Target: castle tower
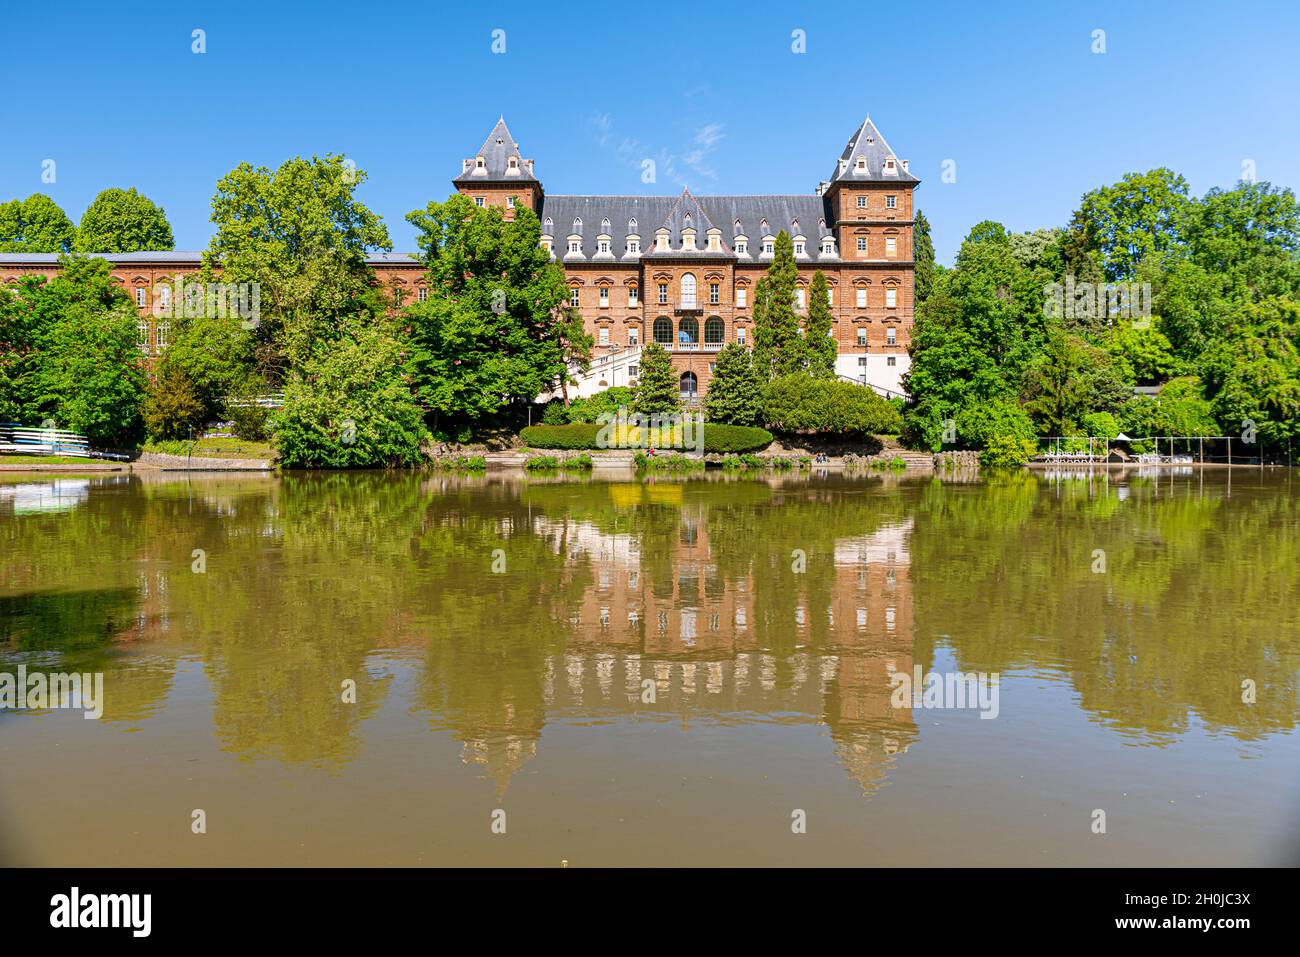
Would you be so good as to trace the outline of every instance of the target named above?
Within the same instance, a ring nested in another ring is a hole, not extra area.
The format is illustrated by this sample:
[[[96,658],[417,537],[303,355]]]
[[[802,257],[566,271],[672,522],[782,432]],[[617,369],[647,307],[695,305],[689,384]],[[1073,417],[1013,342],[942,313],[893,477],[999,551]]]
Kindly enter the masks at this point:
[[[524,159],[517,144],[504,122],[504,118],[500,118],[485,142],[475,156],[463,159],[461,173],[452,180],[457,191],[472,198],[479,206],[496,206],[505,210],[505,219],[513,219],[515,208],[522,206],[537,212],[540,208],[543,194],[542,183],[535,177],[532,159]]]

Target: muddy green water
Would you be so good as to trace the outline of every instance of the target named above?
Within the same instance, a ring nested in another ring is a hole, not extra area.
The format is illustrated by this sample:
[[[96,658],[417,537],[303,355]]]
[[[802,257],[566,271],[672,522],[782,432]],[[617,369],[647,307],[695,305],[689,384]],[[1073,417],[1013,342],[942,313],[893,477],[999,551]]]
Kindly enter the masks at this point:
[[[0,709],[0,863],[43,865],[1107,865],[1294,863],[1300,826],[1300,512],[1289,472],[1245,470],[1065,477],[1027,474],[981,481],[832,476],[648,481],[391,475],[0,478],[0,671],[103,673],[105,706],[100,721],[69,709]],[[915,670],[999,674],[997,713],[898,699],[893,684]],[[203,810],[207,833],[192,833],[194,811]]]

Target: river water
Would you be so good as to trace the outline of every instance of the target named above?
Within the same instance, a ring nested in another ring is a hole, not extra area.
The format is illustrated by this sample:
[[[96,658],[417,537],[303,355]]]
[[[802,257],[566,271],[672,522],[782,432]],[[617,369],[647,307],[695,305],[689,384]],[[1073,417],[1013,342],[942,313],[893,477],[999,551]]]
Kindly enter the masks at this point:
[[[1300,825],[1300,511],[1287,470],[1023,474],[974,480],[824,475],[633,480],[416,474],[0,477],[0,672],[103,674],[102,716],[11,701],[0,713],[0,863],[44,865],[1215,865],[1296,863]]]

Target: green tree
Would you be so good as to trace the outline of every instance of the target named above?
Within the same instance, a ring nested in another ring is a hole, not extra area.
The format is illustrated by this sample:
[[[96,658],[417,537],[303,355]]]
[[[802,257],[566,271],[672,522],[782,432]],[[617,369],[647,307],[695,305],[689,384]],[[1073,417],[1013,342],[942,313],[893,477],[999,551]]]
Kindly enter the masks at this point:
[[[37,193],[21,201],[16,199],[0,205],[0,253],[64,253],[71,250],[75,239],[76,230],[68,216],[49,196]]]
[[[1207,390],[1215,414],[1226,434],[1240,434],[1252,422],[1260,440],[1275,445],[1300,434],[1300,302],[1275,297],[1243,308],[1235,321],[1233,335],[1214,346],[1203,359]]]
[[[1142,174],[1131,173],[1124,176],[1119,183],[1094,189],[1084,195],[1079,211],[1091,246],[1098,253],[1105,276],[1110,281],[1133,279],[1139,263],[1181,251],[1185,246],[1187,219],[1193,205],[1185,178],[1166,168],[1158,168]]]
[[[798,273],[792,241],[783,229],[776,237],[773,257],[766,275],[756,285],[753,313],[754,323],[754,360],[761,373],[768,377],[785,375],[799,371],[803,365],[803,346],[799,336],[799,322],[795,307],[794,296]]]
[[[1125,378],[1140,384],[1151,384],[1163,381],[1174,375],[1179,367],[1169,341],[1159,329],[1158,322],[1153,320],[1150,324],[1142,326],[1126,323],[1117,327],[1106,344],[1106,349],[1116,362]]]
[[[642,414],[673,413],[680,411],[680,395],[678,378],[669,354],[659,343],[646,343],[641,352],[634,411]]]
[[[217,229],[204,255],[204,281],[235,283],[258,283],[261,313],[256,331],[263,376],[272,384],[282,381],[287,369],[306,360],[319,343],[338,339],[360,314],[384,312],[367,257],[372,251],[392,249],[387,231],[380,218],[354,196],[367,175],[339,155],[289,159],[275,170],[243,163],[219,180],[212,204],[212,222]]]
[[[340,338],[317,350],[292,374],[285,391],[285,401],[273,438],[283,466],[290,468],[347,468],[392,467],[416,464],[422,460],[421,444],[429,438],[420,408],[416,405],[402,371],[401,345],[384,327],[371,323],[357,322],[344,329]]]
[[[1075,336],[1056,330],[1048,339],[1042,353],[1026,371],[1022,396],[1025,409],[1034,419],[1041,434],[1059,436],[1074,434],[1084,413],[1116,409],[1131,392],[1106,353]]]
[[[114,188],[101,191],[85,211],[76,233],[75,248],[78,252],[115,253],[128,253],[144,251],[166,251],[174,249],[174,236],[163,210],[134,188],[127,190]]]
[[[967,448],[980,449],[987,447],[995,437],[1009,437],[1033,440],[1037,435],[1031,418],[1016,401],[1000,398],[965,406],[955,417],[954,424],[959,444]]]
[[[411,330],[411,349],[408,365],[420,401],[436,419],[471,423],[513,402],[532,402],[538,394],[565,384],[571,364],[581,366],[590,356],[591,338],[582,330],[580,315],[569,304],[563,269],[540,244],[540,223],[533,211],[519,206],[513,221],[507,221],[499,207],[477,207],[468,197],[455,194],[442,204],[434,202],[406,217],[419,231],[418,241],[428,269],[430,296],[426,302],[413,304],[406,312]]]
[[[63,258],[63,272],[47,285],[28,287],[47,302],[37,307],[47,312],[48,320],[38,332],[39,363],[35,373],[35,395],[27,410],[30,417],[51,418],[59,427],[84,434],[98,447],[126,447],[138,440],[142,423],[141,411],[147,383],[144,359],[137,343],[137,313],[132,303],[112,282],[109,263],[101,259]]]
[[[147,433],[151,438],[167,440],[185,438],[193,434],[201,434],[201,429],[207,419],[204,400],[182,367],[173,365],[160,371],[149,386],[144,408],[144,421]]]
[[[915,305],[918,309],[929,297],[934,285],[935,265],[935,255],[929,223],[923,212],[917,211],[913,228],[914,290]]]
[[[159,365],[160,376],[176,375],[176,382],[183,382],[198,398],[202,405],[204,418],[210,419],[226,414],[224,399],[258,392],[262,383],[257,371],[255,341],[252,333],[236,315],[211,315],[205,309],[198,316],[187,316],[180,307],[172,321],[172,338]]]
[[[833,316],[829,302],[828,285],[824,274],[820,269],[815,271],[808,292],[809,296],[803,343],[805,357],[804,366],[814,378],[835,378],[835,366],[838,350],[832,331]]]
[[[735,343],[728,343],[717,355],[715,370],[709,384],[705,402],[707,419],[711,422],[749,426],[758,425],[761,421],[765,381],[755,366],[752,355],[745,347]]]

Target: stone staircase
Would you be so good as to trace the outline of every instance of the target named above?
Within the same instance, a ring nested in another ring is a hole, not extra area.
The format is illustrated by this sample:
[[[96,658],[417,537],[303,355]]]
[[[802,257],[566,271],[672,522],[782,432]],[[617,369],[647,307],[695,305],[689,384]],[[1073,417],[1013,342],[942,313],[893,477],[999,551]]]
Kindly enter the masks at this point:
[[[902,459],[905,463],[908,471],[919,470],[932,471],[934,467],[934,454],[926,451],[918,451],[905,449],[895,441],[887,440],[883,445],[879,457],[887,461],[891,460],[896,457]]]

